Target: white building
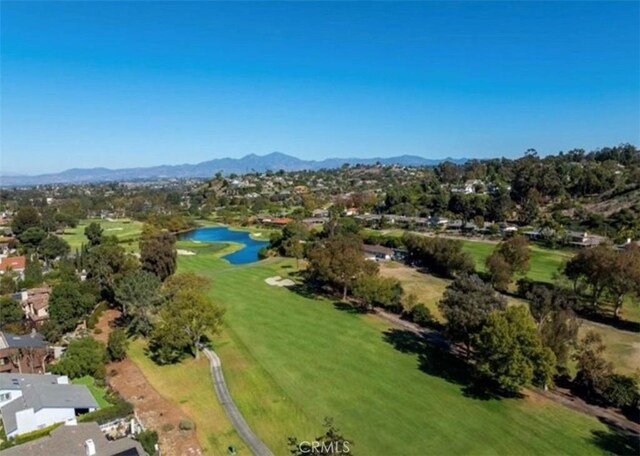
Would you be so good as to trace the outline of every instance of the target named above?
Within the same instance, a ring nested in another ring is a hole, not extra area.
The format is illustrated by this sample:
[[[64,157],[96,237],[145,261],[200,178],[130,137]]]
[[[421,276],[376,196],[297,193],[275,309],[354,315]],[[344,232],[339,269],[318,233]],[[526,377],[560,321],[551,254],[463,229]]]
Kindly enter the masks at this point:
[[[7,437],[11,438],[62,422],[66,423],[75,422],[76,416],[96,410],[98,405],[86,386],[69,384],[69,379],[65,376],[32,374],[4,373],[0,375],[0,414]]]

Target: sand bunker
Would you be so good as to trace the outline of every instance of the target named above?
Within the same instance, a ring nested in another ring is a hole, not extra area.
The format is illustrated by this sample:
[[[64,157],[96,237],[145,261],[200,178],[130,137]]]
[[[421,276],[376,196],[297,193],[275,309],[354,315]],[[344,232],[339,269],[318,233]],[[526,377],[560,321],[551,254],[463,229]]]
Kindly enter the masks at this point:
[[[180,249],[177,249],[177,254],[180,255],[195,255],[196,253],[192,251]]]
[[[270,277],[264,280],[269,285],[273,286],[286,287],[290,287],[296,284],[295,283],[295,282],[290,279],[283,279],[279,276],[273,276],[275,277]]]

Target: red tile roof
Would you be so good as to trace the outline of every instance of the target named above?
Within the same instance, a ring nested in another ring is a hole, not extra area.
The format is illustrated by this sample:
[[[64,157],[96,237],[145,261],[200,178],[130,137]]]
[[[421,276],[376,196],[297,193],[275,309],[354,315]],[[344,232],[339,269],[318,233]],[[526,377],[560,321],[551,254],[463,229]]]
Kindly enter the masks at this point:
[[[3,258],[0,262],[0,270],[3,271],[8,269],[19,270],[24,270],[26,263],[26,256],[19,256],[17,257],[11,257]]]

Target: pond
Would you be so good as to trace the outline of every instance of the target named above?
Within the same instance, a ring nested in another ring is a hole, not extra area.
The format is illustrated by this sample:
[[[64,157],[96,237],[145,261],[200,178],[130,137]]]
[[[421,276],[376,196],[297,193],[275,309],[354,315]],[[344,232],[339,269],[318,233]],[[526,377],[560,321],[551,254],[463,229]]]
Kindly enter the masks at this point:
[[[202,227],[179,236],[181,240],[187,240],[205,242],[233,242],[242,244],[245,246],[239,250],[224,256],[222,256],[232,264],[244,264],[258,261],[258,251],[262,248],[268,245],[268,241],[259,241],[252,238],[249,232],[232,230],[227,227]]]

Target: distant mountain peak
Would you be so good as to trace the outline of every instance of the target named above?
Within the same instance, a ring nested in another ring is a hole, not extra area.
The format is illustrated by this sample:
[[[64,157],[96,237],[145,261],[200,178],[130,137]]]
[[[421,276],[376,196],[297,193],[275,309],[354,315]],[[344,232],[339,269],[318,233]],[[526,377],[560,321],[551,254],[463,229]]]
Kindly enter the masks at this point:
[[[83,183],[138,180],[160,178],[206,178],[214,176],[217,172],[242,174],[248,172],[261,172],[278,170],[282,169],[286,171],[314,170],[332,168],[337,168],[346,163],[353,164],[373,165],[378,162],[387,165],[396,164],[404,166],[433,166],[443,161],[450,161],[462,163],[468,159],[428,159],[412,155],[406,155],[383,158],[331,158],[318,161],[314,160],[305,160],[278,151],[274,151],[265,155],[249,154],[241,158],[226,158],[214,159],[196,164],[168,165],[121,169],[97,168],[85,169],[75,168],[56,173],[32,176],[16,175],[0,175],[0,186],[17,186],[40,185],[59,183]]]

